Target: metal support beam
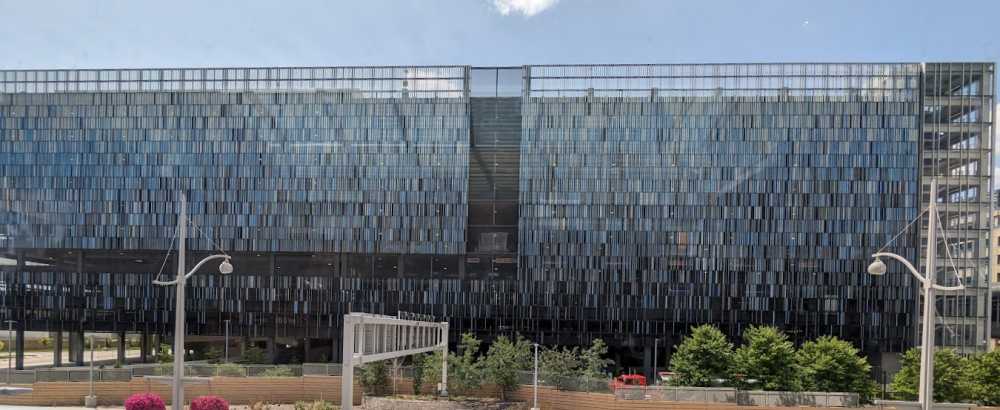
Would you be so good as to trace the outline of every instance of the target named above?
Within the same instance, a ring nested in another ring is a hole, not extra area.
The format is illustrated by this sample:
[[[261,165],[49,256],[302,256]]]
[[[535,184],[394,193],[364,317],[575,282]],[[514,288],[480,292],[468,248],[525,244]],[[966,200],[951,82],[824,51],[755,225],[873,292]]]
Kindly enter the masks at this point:
[[[396,317],[358,313],[351,313],[344,316],[342,347],[342,395],[341,410],[351,410],[353,405],[354,367],[363,364],[440,350],[443,358],[442,369],[441,396],[447,396],[447,369],[448,323],[401,319]],[[402,311],[399,316],[405,316]]]

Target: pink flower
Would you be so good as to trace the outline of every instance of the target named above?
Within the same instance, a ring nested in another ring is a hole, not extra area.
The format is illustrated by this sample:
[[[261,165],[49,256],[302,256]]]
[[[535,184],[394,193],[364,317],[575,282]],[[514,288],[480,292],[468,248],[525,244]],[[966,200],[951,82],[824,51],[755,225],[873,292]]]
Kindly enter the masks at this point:
[[[192,400],[190,410],[229,410],[229,403],[223,398],[216,396],[202,396]]]
[[[165,403],[158,395],[150,393],[137,393],[126,399],[124,406],[126,410],[165,410]]]

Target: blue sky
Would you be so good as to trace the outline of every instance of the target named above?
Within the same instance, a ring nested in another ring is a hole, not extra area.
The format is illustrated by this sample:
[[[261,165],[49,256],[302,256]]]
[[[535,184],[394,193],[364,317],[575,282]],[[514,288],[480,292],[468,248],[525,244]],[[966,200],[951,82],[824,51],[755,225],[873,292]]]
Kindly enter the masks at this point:
[[[0,0],[0,69],[45,68],[375,65],[439,64],[510,65],[558,63],[804,62],[999,61],[1000,55],[996,24],[1000,11],[1000,0],[921,1],[841,0],[688,0],[608,1],[586,0],[242,0],[238,1],[192,0],[147,1],[133,0]]]
[[[866,61],[999,60],[1000,51],[994,27],[1000,12],[1000,1],[883,1],[869,0],[787,1],[717,0],[603,1],[573,0],[405,0],[299,1],[291,0],[192,1],[0,0],[0,56],[1,68],[93,68],[98,67],[407,64],[515,65],[536,63],[829,61]]]

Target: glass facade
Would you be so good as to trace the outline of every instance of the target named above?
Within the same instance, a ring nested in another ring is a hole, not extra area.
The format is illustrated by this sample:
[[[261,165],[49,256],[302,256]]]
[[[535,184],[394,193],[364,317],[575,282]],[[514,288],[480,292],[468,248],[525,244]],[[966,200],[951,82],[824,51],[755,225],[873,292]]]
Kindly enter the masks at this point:
[[[580,320],[559,322],[565,331],[677,337],[697,323],[716,323],[734,335],[750,324],[772,324],[796,330],[797,339],[832,334],[860,342],[870,350],[903,348],[913,326],[913,284],[908,275],[899,272],[874,281],[864,273],[869,254],[907,225],[918,214],[920,101],[920,65],[807,65],[531,67],[531,88],[524,116],[521,181],[521,276],[537,285],[537,303],[556,297],[570,300],[567,315]],[[895,243],[893,251],[914,258],[915,246],[911,236]]]
[[[871,253],[890,240],[926,207],[929,177],[938,177],[943,222],[959,274],[972,289],[960,297],[941,298],[942,343],[976,349],[986,337],[985,273],[989,268],[989,191],[992,110],[994,82],[993,64],[738,64],[730,65],[613,65],[493,67],[362,67],[0,71],[0,243],[4,318],[15,318],[29,330],[115,330],[168,332],[171,327],[173,295],[151,285],[154,276],[174,272],[172,248],[178,191],[189,195],[191,261],[219,247],[234,255],[235,273],[227,277],[208,272],[194,276],[188,301],[190,334],[220,335],[227,319],[235,336],[337,340],[341,316],[350,311],[392,314],[399,310],[429,313],[451,322],[452,336],[470,330],[486,337],[517,331],[546,344],[582,344],[601,336],[626,357],[658,338],[677,343],[693,324],[714,323],[735,337],[749,324],[780,325],[798,341],[829,333],[851,340],[869,352],[897,352],[913,344],[918,322],[914,280],[891,263],[889,275],[874,279],[864,273]],[[892,242],[889,249],[912,260],[922,260],[920,234],[912,230]],[[955,278],[941,265],[941,283]],[[333,342],[328,359],[340,353]]]

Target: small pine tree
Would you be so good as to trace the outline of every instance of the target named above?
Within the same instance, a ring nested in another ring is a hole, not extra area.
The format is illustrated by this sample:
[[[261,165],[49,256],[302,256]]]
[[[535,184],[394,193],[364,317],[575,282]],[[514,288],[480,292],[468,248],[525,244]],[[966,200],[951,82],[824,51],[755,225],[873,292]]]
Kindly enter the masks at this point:
[[[270,363],[264,350],[256,346],[248,346],[244,351],[239,361],[238,362],[242,364],[268,364]]]
[[[607,377],[606,368],[614,362],[606,357],[608,348],[606,343],[600,337],[592,340],[591,345],[587,348],[580,351],[581,374],[585,377],[591,379]]]
[[[561,348],[551,348],[542,349],[539,353],[539,368],[540,376],[547,384],[551,384],[558,389],[564,390],[573,386],[576,379],[581,373],[582,364],[579,355],[579,350],[576,346],[571,349],[565,347]]]
[[[528,370],[531,365],[532,352],[531,351],[532,345],[519,334],[513,341],[505,336],[498,337],[490,346],[486,355],[482,360],[484,373],[488,381],[498,386],[501,400],[505,399],[505,393],[514,389],[518,384],[518,375],[520,371]]]
[[[359,382],[369,394],[378,395],[382,395],[386,393],[389,383],[389,367],[385,361],[378,361],[365,364],[359,368]]]
[[[478,360],[478,352],[481,344],[480,340],[470,333],[464,333],[461,337],[458,354],[450,355],[448,363],[449,369],[449,386],[458,392],[468,392],[480,387],[482,383],[482,361]]]

